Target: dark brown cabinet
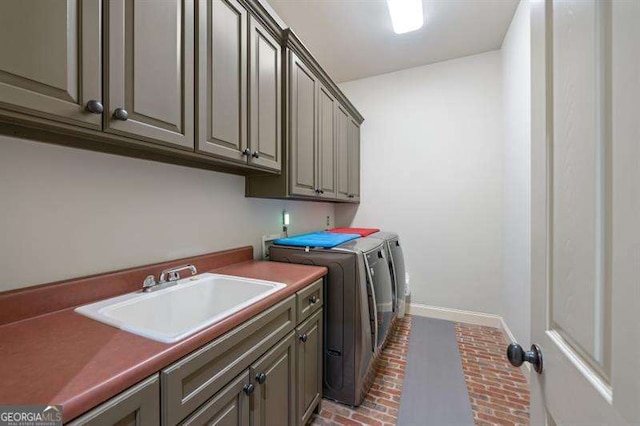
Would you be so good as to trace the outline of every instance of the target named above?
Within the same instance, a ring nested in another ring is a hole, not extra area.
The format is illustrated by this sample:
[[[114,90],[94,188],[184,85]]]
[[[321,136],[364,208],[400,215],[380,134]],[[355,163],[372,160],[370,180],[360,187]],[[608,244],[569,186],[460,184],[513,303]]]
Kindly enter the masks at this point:
[[[213,155],[241,163],[246,163],[247,135],[247,38],[248,10],[237,0],[198,0],[198,54],[197,127],[198,131],[197,150],[204,153]]]
[[[317,158],[316,141],[317,105],[318,79],[305,64],[291,51],[289,57],[289,121],[290,185],[292,194],[306,196],[316,196],[316,174]]]
[[[250,382],[249,371],[243,373],[226,386],[210,400],[180,424],[186,426],[214,425],[237,426],[250,426],[250,396],[253,390],[253,386]]]
[[[153,426],[161,424],[165,426],[209,424],[239,426],[295,426],[305,424],[319,405],[322,391],[322,333],[323,279],[320,279],[279,303],[234,328],[230,331],[163,369],[159,372],[74,420],[71,425],[124,425]]]
[[[249,160],[250,164],[277,171],[281,169],[281,158],[282,138],[281,127],[282,113],[281,90],[282,73],[281,68],[281,44],[256,18],[252,16],[249,23],[250,30],[249,37],[249,115],[249,147],[250,153]]]
[[[105,28],[107,33],[105,48],[105,76],[106,94],[104,116],[106,132],[194,150],[194,7],[193,0],[138,1],[110,0],[106,1]]]
[[[337,147],[336,166],[337,199],[349,201],[350,199],[349,195],[351,194],[349,185],[351,165],[351,160],[349,157],[350,148],[349,141],[349,137],[351,126],[351,119],[348,112],[341,106],[339,105],[336,112],[336,143]]]
[[[357,202],[360,200],[360,128],[356,120],[350,119],[348,126],[348,171],[349,177],[348,182],[349,192],[347,196],[350,200]]]
[[[336,174],[336,158],[337,154],[336,133],[336,113],[337,103],[334,97],[324,85],[319,84],[318,107],[318,165],[317,188],[320,198],[335,199],[337,195]]]
[[[284,56],[285,82],[285,120],[282,176],[250,176],[246,182],[246,195],[250,197],[277,198],[294,198],[311,200],[359,202],[359,130],[355,131],[352,127],[358,128],[363,119],[291,31],[287,30],[285,34],[286,52]]]
[[[295,347],[296,343],[295,332],[291,333],[256,362],[250,369],[251,377],[255,387],[252,395],[251,414],[251,426],[296,426],[295,414],[296,382]]]
[[[246,164],[279,172],[281,165],[281,42],[263,26],[258,19],[250,14],[244,3],[236,0],[198,0],[198,38],[199,42],[198,63],[198,101],[197,124],[198,132],[197,151],[242,164]]]
[[[102,104],[101,49],[102,37],[101,14],[102,0],[78,0],[56,1],[22,0],[0,2],[0,56],[0,107],[8,111],[99,130],[102,126],[102,115],[85,110],[90,100]]]
[[[308,421],[317,405],[322,395],[322,336],[323,331],[322,310],[320,310],[295,330],[298,336],[297,353],[297,381],[299,389],[297,393],[298,419],[298,424],[303,425]]]
[[[146,426],[157,426],[160,422],[160,392],[159,379],[157,374],[155,374],[108,401],[69,423],[70,426],[97,426],[114,425],[123,426],[127,425]]]

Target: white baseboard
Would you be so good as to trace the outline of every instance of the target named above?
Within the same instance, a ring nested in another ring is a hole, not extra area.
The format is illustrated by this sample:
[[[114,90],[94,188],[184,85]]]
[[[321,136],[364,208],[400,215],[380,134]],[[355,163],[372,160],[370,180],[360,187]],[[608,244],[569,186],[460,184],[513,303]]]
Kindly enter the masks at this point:
[[[503,317],[499,315],[479,312],[462,310],[451,308],[440,307],[415,303],[407,304],[407,313],[413,315],[439,319],[476,325],[492,327],[500,329],[508,342],[517,342]],[[529,364],[523,364],[521,370],[529,382],[531,372],[531,368]]]
[[[470,311],[426,305],[415,303],[409,304],[409,314],[414,315],[440,319],[477,325],[486,326],[497,328],[502,328],[503,320],[501,316],[492,314]]]

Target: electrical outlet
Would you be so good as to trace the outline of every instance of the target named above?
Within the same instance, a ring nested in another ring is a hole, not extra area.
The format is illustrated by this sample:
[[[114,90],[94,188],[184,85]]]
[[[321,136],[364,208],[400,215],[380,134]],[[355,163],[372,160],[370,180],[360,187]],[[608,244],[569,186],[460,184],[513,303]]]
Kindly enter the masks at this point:
[[[329,227],[331,226],[331,216],[327,215],[329,216],[326,216],[326,226]]]

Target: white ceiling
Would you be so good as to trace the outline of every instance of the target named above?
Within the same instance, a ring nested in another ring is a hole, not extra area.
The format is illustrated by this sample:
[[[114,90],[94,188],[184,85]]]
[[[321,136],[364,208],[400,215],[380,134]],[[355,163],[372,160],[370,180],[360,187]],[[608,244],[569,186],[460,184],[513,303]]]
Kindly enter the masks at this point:
[[[423,0],[425,23],[421,30],[396,36],[393,31],[385,0],[268,0],[277,13],[294,31],[336,82],[342,82],[484,52],[499,48],[513,16],[519,0]]]

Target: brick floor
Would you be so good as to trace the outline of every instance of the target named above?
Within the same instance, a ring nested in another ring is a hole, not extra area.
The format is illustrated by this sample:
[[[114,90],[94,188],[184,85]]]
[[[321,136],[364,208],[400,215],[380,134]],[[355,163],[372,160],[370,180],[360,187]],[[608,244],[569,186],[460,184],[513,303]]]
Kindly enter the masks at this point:
[[[456,335],[464,373],[475,419],[476,425],[480,426],[489,425],[529,425],[529,391],[526,379],[519,369],[512,367],[506,358],[506,347],[508,343],[500,329],[460,323],[456,323]]]
[[[312,421],[312,425],[341,425],[358,426],[362,425],[381,426],[391,426],[397,423],[398,410],[405,369],[411,323],[411,317],[407,316],[396,321],[396,325],[381,356],[377,369],[376,375],[370,391],[363,402],[359,407],[350,407],[328,400],[322,400],[320,413]]]
[[[506,342],[501,331],[493,328],[456,323],[456,337],[462,361],[462,366],[465,377],[476,424],[480,426],[493,425],[529,425],[529,396],[526,380],[520,371],[510,366],[505,356]],[[320,413],[312,419],[311,425],[389,426],[397,424],[399,404],[405,368],[411,324],[410,315],[398,320],[387,346],[383,352],[371,390],[360,407],[350,407],[328,400],[322,400]]]

